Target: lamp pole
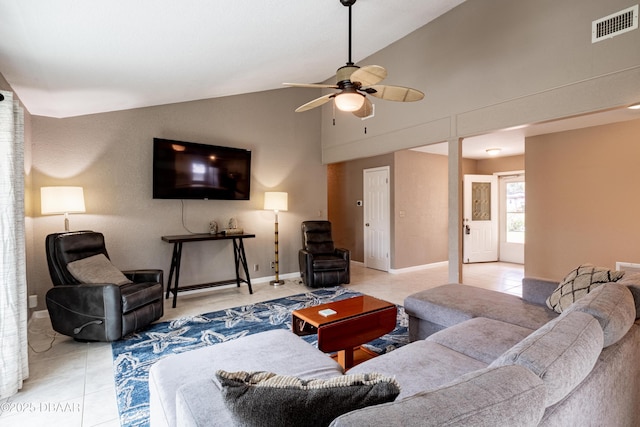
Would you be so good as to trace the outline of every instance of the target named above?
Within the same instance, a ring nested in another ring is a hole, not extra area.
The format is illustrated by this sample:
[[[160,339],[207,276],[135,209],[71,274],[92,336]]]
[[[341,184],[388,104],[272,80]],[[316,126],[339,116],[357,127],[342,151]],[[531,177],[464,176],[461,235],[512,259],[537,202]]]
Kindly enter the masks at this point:
[[[275,216],[275,280],[270,282],[270,284],[275,286],[280,285],[285,283],[279,280],[279,243],[278,236],[279,238],[278,223],[278,210],[274,210]]]
[[[278,218],[279,211],[288,211],[288,194],[285,192],[265,192],[264,209],[269,210],[273,210],[275,215],[275,259],[274,263],[275,271],[275,280],[270,282],[270,284],[275,286],[284,284],[284,281],[279,280],[279,241]]]

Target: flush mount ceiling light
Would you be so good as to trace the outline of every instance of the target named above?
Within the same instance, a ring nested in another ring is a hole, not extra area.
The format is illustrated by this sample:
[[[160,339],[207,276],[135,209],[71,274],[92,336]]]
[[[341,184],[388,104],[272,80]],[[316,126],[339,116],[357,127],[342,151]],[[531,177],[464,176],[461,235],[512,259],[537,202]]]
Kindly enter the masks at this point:
[[[424,98],[424,93],[416,89],[400,86],[381,85],[377,84],[387,77],[387,71],[383,66],[371,65],[360,67],[354,64],[351,57],[351,46],[352,20],[351,8],[357,0],[340,0],[342,5],[349,8],[348,45],[348,62],[336,71],[336,84],[314,84],[284,83],[284,85],[296,87],[340,89],[340,92],[327,94],[308,102],[297,108],[295,112],[302,112],[315,108],[333,100],[335,107],[342,111],[350,112],[356,116],[362,118],[369,117],[373,112],[373,105],[366,95],[385,100],[400,102],[411,102],[418,101]]]
[[[501,149],[499,148],[489,148],[491,149],[486,149],[486,153],[491,156],[495,156],[499,154],[501,151]]]
[[[635,110],[640,110],[640,102],[633,104],[627,107],[628,109]]]

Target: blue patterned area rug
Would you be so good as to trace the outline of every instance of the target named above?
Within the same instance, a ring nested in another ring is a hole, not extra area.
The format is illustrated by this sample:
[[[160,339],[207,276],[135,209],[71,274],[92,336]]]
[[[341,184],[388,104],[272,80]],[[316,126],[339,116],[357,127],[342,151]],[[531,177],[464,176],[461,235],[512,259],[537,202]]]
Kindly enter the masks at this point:
[[[167,356],[235,339],[243,336],[280,328],[291,330],[291,311],[360,295],[362,294],[339,286],[277,299],[154,324],[146,330],[131,334],[119,341],[112,343],[115,382],[121,426],[149,426],[149,404],[148,373],[151,366],[157,361]],[[364,346],[380,355],[408,343],[407,317],[402,306],[398,306],[397,328],[390,333]],[[315,334],[302,338],[314,345],[317,345]]]

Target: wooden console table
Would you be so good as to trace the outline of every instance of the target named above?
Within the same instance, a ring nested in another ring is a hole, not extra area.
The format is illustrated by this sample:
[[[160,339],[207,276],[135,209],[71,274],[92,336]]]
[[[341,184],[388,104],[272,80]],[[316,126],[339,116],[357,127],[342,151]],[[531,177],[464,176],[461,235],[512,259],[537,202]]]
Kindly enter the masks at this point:
[[[204,233],[200,234],[165,236],[160,237],[165,242],[174,244],[170,270],[166,293],[166,300],[172,292],[173,294],[173,308],[175,308],[177,303],[177,294],[184,291],[214,287],[232,284],[235,282],[239,288],[242,282],[247,283],[250,294],[252,294],[252,290],[247,262],[244,247],[243,240],[247,238],[254,238],[255,234],[214,234]],[[219,240],[232,240],[233,244],[236,278],[232,279],[208,283],[191,285],[179,287],[179,278],[183,243],[203,241],[217,241]],[[240,273],[240,266],[244,271],[245,279],[241,278]],[[172,281],[174,277],[175,272],[175,279],[172,286]]]

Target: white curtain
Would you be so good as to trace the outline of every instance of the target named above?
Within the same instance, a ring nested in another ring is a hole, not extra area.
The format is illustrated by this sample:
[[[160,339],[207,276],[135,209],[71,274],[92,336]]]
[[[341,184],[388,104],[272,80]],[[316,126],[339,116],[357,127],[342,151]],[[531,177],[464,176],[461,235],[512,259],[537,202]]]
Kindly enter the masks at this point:
[[[6,398],[16,393],[22,386],[23,380],[28,378],[27,307],[24,204],[24,113],[11,92],[0,91],[4,98],[0,103],[0,399]]]

